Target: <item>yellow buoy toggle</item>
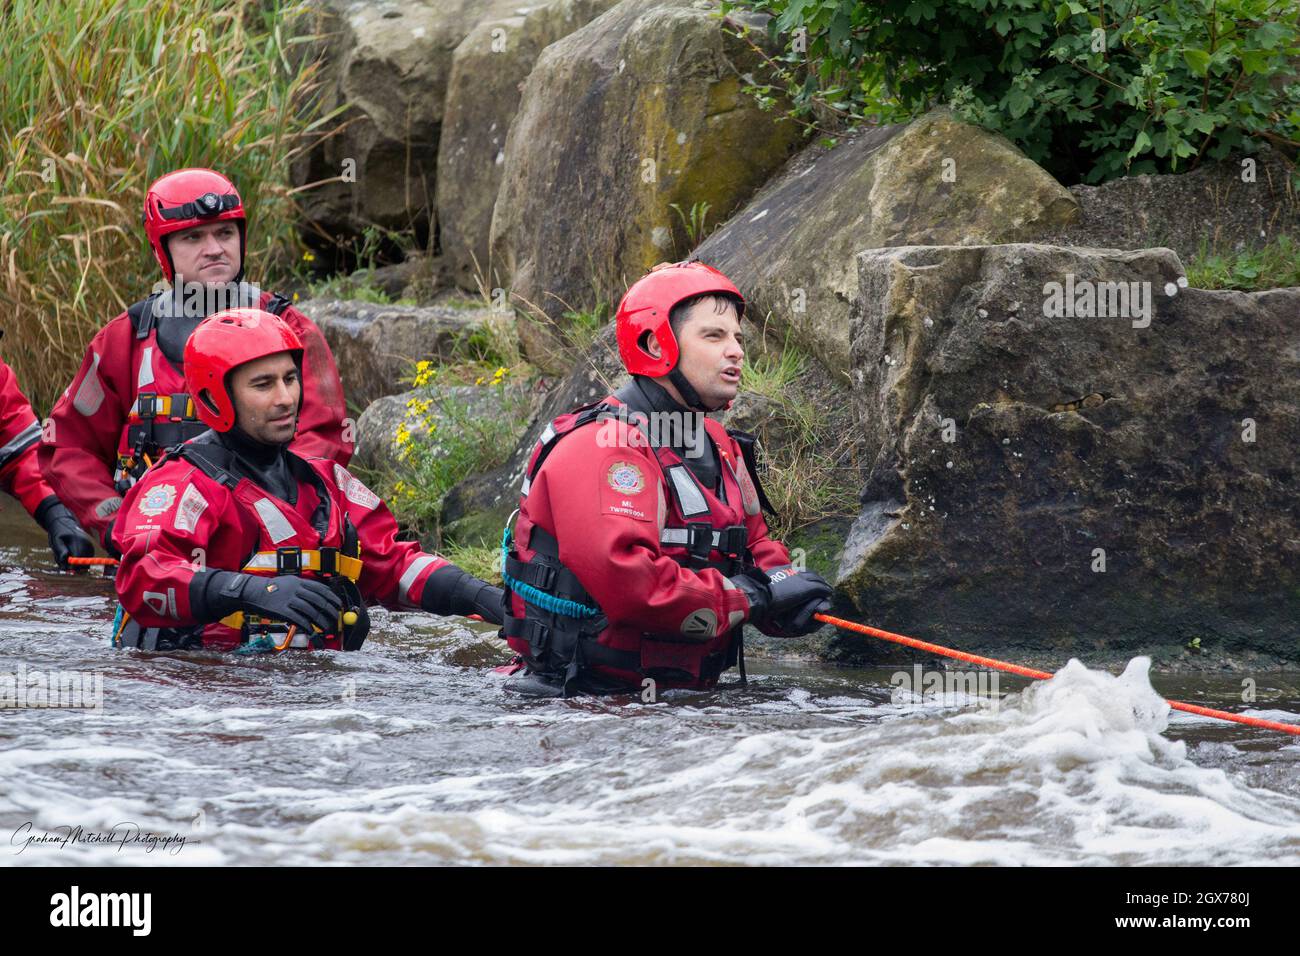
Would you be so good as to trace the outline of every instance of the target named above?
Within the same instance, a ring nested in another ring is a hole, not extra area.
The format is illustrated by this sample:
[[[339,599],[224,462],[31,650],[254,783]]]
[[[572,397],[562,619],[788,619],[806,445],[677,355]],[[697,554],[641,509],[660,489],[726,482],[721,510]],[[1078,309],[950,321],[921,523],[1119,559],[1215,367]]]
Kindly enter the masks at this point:
[[[350,626],[357,624],[358,616],[355,611],[349,610],[343,613],[342,617],[343,625]]]

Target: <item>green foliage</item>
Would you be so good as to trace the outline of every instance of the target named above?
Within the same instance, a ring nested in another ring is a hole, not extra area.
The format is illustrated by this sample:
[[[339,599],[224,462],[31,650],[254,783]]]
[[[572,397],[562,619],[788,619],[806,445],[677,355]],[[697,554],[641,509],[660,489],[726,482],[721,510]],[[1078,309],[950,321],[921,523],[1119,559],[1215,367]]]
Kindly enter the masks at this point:
[[[688,213],[684,212],[679,204],[670,202],[669,207],[675,211],[686,234],[688,245],[687,253],[700,244],[706,236],[706,225],[707,217],[711,204],[707,202],[698,202],[692,204]]]
[[[293,0],[236,0],[223,4],[178,4],[165,0],[9,0],[0,7],[0,89],[0,140],[5,145],[0,177],[0,298],[6,313],[4,351],[40,413],[46,411],[71,379],[91,336],[104,322],[150,291],[160,276],[140,226],[144,190],[155,177],[182,166],[212,166],[235,180],[250,212],[248,257],[253,278],[270,284],[289,276],[300,256],[288,168],[297,151],[334,116],[313,116],[303,108],[317,83],[318,65],[302,54],[314,39],[304,27],[305,5]]]
[[[395,473],[381,477],[382,492],[400,523],[423,533],[436,530],[447,493],[463,478],[488,471],[506,461],[526,423],[527,397],[505,386],[506,370],[502,369],[482,387],[502,389],[505,407],[498,416],[476,415],[470,403],[438,396],[431,390],[428,397],[411,396],[404,421],[398,425],[395,441],[399,449],[399,465]],[[417,384],[426,385],[430,379],[421,380],[417,371]]]
[[[1286,236],[1280,236],[1275,242],[1256,247],[1224,253],[1215,251],[1203,246],[1187,267],[1187,277],[1191,286],[1206,289],[1229,289],[1245,291],[1273,288],[1300,287],[1300,244]]]
[[[765,467],[759,479],[779,516],[768,520],[773,535],[782,540],[814,523],[830,517],[850,517],[856,513],[858,472],[843,465],[853,457],[856,438],[852,433],[834,434],[829,415],[813,401],[802,381],[811,361],[787,338],[778,350],[764,341],[742,367],[741,392],[752,393],[771,403],[770,412],[758,429]]]
[[[796,118],[822,120],[841,126],[907,121],[935,105],[949,103],[963,118],[1003,134],[1064,183],[1099,182],[1127,174],[1180,171],[1237,152],[1253,153],[1269,142],[1294,160],[1300,135],[1300,89],[1296,66],[1300,51],[1300,6],[1275,0],[1137,0],[1119,5],[1049,0],[723,0],[723,12],[739,7],[770,13],[769,31],[785,52],[771,60],[775,83],[751,88],[760,102],[773,101],[777,89],[792,99]]]
[[[559,326],[567,348],[577,358],[583,357],[601,331],[607,326],[613,316],[608,302],[600,302],[593,309],[565,311],[562,315],[564,322]]]

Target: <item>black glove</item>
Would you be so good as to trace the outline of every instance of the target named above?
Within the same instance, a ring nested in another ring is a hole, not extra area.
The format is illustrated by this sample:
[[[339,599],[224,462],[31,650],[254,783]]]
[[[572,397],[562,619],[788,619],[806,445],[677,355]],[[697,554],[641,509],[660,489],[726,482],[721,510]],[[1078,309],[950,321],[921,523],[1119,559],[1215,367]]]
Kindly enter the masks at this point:
[[[343,600],[330,588],[321,582],[294,575],[282,575],[271,577],[224,571],[207,571],[195,576],[196,582],[191,584],[191,604],[195,618],[207,621],[217,620],[238,609],[295,625],[309,636],[313,628],[325,632],[336,632]]]
[[[830,609],[830,598],[833,594],[833,588],[816,572],[803,570],[787,565],[764,572],[754,568],[730,580],[746,593],[751,605],[750,620],[757,625],[770,624],[786,636],[799,636],[821,626],[812,620],[813,614]]]
[[[43,500],[35,512],[34,518],[48,534],[50,548],[59,567],[68,567],[68,557],[91,557],[94,553],[94,543],[67,507],[60,502],[56,496],[51,495]]]
[[[122,554],[114,544],[112,538],[116,517],[115,513],[109,520],[105,528],[101,538],[101,543],[106,553],[111,557],[118,559],[122,558]]]
[[[475,596],[472,600],[475,610],[486,622],[499,626],[504,625],[504,589],[481,582],[481,586],[477,590]]]
[[[453,565],[447,565],[434,572],[426,583],[421,596],[421,605],[424,610],[441,615],[463,615],[478,614],[486,621],[499,626],[504,623],[504,590],[483,581]]]

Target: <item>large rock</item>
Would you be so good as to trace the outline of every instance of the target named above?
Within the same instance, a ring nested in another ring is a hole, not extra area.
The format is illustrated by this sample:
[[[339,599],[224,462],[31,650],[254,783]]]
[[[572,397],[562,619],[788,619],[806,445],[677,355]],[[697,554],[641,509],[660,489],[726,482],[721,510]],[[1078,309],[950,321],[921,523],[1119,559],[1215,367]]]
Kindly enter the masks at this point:
[[[864,249],[915,244],[981,244],[1024,241],[1066,225],[1078,216],[1077,200],[1070,193],[1002,136],[959,121],[941,108],[904,127],[884,127],[867,131],[831,150],[811,146],[697,249],[696,256],[726,272],[754,302],[753,315],[772,314],[773,322],[793,329],[799,342],[835,371],[847,370],[849,362],[849,304],[857,284],[855,254]]]
[[[295,187],[345,177],[351,180],[330,182],[301,194],[307,223],[335,237],[359,235],[370,224],[392,229],[415,228],[422,237],[431,233],[437,152],[453,51],[480,19],[500,15],[518,5],[517,0],[387,0],[379,3],[315,0],[314,30],[328,38],[321,46],[325,62],[317,105],[326,112],[342,107],[342,113],[331,124],[340,131],[328,137],[293,164],[292,177]]]
[[[1185,264],[1207,252],[1220,254],[1270,242],[1281,236],[1300,237],[1300,198],[1290,186],[1291,167],[1278,152],[1267,148],[1254,158],[1238,157],[1181,174],[1129,176],[1096,186],[1076,185],[1069,190],[1080,202],[1081,216],[1074,226],[1037,240],[1046,243],[1128,249],[1159,246],[1174,249]]]
[[[865,439],[880,454],[867,473],[862,509],[841,558],[840,583],[866,616],[889,627],[966,648],[1050,660],[1156,651],[1159,658],[1196,637],[1211,655],[1252,651],[1263,661],[1298,659],[1295,624],[1300,617],[1300,513],[1294,488],[1300,416],[1300,288],[1257,293],[1207,292],[1178,286],[1183,266],[1171,250],[1116,251],[1027,245],[889,248],[861,253],[852,329],[853,377]],[[1101,282],[1132,282],[1151,298],[1149,325],[1132,306],[1124,317],[1057,317],[1049,307],[1056,282],[1073,302]]]
[[[506,136],[518,108],[523,85],[542,50],[613,6],[618,0],[554,0],[534,6],[520,8],[507,17],[482,22],[471,31],[455,50],[448,84],[438,156],[437,201],[440,246],[459,287],[476,292],[480,281],[496,287],[490,268],[489,241],[493,210],[504,169]]]
[[[709,203],[709,222],[723,220],[783,163],[798,137],[798,127],[778,110],[763,112],[743,89],[745,72],[756,67],[758,56],[750,45],[725,30],[712,3],[687,0],[624,0],[611,10],[544,50],[529,77],[506,143],[502,184],[494,209],[491,237],[492,267],[507,279],[516,304],[535,308],[554,321],[569,309],[590,308],[600,301],[616,302],[627,285],[655,263],[686,251],[690,246],[673,204],[688,214],[694,204]],[[520,334],[532,360],[547,368],[550,350],[537,342],[546,326],[521,323]]]
[[[491,309],[469,309],[439,306],[424,307],[375,304],[353,300],[315,299],[301,303],[298,307],[320,327],[333,353],[349,404],[362,409],[380,397],[393,394],[403,389],[402,380],[410,378],[413,366],[422,359],[438,362],[455,360],[470,335],[495,319]]]

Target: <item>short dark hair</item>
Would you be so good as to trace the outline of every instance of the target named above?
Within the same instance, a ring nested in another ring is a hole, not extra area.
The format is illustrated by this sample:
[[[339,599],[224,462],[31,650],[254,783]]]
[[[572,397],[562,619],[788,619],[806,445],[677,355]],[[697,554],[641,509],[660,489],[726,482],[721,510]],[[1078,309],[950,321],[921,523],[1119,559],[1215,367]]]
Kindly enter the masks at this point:
[[[714,308],[715,314],[721,314],[725,311],[728,304],[734,306],[739,314],[743,314],[744,301],[729,293],[719,292],[707,292],[682,300],[672,307],[669,314],[669,323],[674,336],[678,335],[688,312],[696,304],[707,299],[714,299]]]

